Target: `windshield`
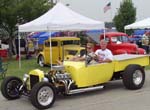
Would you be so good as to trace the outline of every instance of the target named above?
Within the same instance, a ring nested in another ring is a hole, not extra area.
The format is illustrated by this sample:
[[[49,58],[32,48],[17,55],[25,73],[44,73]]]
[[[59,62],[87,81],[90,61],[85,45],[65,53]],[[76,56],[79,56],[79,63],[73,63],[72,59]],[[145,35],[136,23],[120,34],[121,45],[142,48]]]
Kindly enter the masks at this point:
[[[78,40],[68,40],[66,41],[62,41],[62,43],[60,44],[65,45],[79,45],[80,43],[80,41]]]
[[[58,42],[56,41],[52,41],[51,44],[52,47],[57,47],[58,46]],[[48,47],[50,47],[50,42],[45,42],[45,46]]]
[[[75,56],[76,55],[78,51],[76,50],[67,50],[68,55],[72,55]]]
[[[67,54],[69,55],[73,55],[73,56],[77,55],[81,56],[85,55],[86,51],[85,53],[85,49],[80,50],[80,53],[78,53],[78,50],[66,50]]]
[[[115,36],[111,38],[111,41],[115,43],[120,42],[128,42],[128,37],[126,36]]]

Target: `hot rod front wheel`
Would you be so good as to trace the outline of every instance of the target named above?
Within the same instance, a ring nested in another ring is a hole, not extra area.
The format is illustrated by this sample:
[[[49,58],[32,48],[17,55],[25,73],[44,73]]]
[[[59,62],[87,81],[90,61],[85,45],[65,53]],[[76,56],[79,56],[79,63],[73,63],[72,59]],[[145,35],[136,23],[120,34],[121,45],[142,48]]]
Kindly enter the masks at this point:
[[[55,91],[53,87],[50,83],[45,82],[41,82],[39,83],[38,83],[32,88],[31,93],[31,101],[34,106],[39,109],[45,109],[50,108],[53,104],[55,100]]]
[[[129,89],[133,90],[140,89],[143,85],[145,81],[145,72],[143,68],[144,67],[139,66],[141,65],[131,64],[133,65],[129,65],[125,70],[123,73],[123,82],[126,88]]]
[[[8,77],[6,77],[3,81],[1,85],[1,90],[2,94],[6,99],[11,100],[16,99],[20,97],[20,93],[19,89],[22,84],[22,82],[20,78],[12,76]]]

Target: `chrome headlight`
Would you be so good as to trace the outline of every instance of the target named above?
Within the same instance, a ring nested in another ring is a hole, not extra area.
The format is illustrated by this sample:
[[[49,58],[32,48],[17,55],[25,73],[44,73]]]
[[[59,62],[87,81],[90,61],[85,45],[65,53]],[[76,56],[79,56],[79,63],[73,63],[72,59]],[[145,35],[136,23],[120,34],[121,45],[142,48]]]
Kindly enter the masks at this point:
[[[28,74],[24,74],[23,78],[23,82],[26,82],[28,80],[29,76]]]
[[[42,77],[42,81],[45,82],[49,82],[48,78],[44,77],[43,79]]]

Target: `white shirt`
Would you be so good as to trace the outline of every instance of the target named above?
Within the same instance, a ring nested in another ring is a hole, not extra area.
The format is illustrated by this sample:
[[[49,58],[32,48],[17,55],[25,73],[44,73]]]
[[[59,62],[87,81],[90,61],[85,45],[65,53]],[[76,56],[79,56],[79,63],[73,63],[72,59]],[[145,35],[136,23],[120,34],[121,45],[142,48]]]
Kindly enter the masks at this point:
[[[142,45],[149,45],[149,38],[145,33],[142,37]]]
[[[104,60],[107,59],[113,60],[113,56],[111,51],[109,49],[101,50],[103,49],[99,49],[97,50],[96,50],[95,54],[99,56],[98,57]]]

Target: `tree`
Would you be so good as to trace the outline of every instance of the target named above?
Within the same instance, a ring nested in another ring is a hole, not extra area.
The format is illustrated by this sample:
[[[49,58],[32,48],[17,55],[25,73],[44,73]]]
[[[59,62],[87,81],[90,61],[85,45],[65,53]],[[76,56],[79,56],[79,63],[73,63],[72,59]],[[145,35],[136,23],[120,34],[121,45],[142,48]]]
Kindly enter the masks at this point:
[[[17,25],[20,24],[31,21],[32,20],[40,16],[44,13],[51,7],[52,7],[52,3],[51,5],[48,1],[50,0],[0,0],[0,30],[3,30],[3,32],[7,33],[8,40],[9,46],[9,52],[11,56],[12,54],[13,46],[13,42],[16,37],[17,37]],[[7,36],[2,36],[5,37]]]
[[[114,18],[113,20],[117,30],[121,32],[124,32],[124,26],[132,23],[135,22],[136,18],[136,9],[133,5],[132,1],[130,0],[124,0],[120,5],[120,7],[118,11],[118,13]]]

